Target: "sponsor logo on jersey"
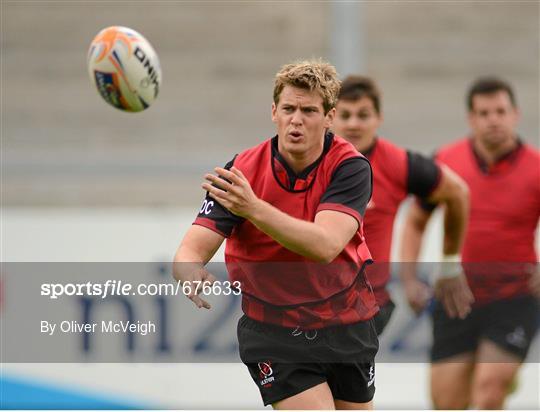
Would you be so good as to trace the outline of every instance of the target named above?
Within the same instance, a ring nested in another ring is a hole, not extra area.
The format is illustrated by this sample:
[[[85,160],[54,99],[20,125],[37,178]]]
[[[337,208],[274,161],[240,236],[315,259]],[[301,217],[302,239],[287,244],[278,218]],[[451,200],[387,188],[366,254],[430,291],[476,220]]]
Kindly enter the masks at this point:
[[[199,213],[204,213],[202,214],[208,215],[210,214],[214,205],[214,201],[209,201],[205,199],[199,211]]]

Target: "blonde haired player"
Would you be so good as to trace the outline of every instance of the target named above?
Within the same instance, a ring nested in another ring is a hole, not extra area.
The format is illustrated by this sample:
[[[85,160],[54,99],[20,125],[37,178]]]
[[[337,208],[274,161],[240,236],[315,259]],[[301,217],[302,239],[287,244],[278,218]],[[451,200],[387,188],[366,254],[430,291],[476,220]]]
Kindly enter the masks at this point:
[[[371,168],[369,162],[346,141],[328,132],[335,114],[335,104],[340,84],[334,67],[322,61],[315,60],[287,64],[276,74],[271,115],[278,131],[275,136],[239,154],[223,168],[215,168],[216,174],[207,174],[203,188],[207,191],[206,204],[182,241],[175,258],[175,278],[183,282],[214,279],[203,268],[226,238],[225,258],[230,279],[241,283],[243,316],[238,323],[239,354],[260,392],[265,405],[271,404],[277,409],[371,409],[375,388],[375,355],[378,349],[378,342],[372,319],[379,310],[363,269],[371,258],[362,233],[363,216],[371,194]],[[211,308],[199,295],[189,296],[198,307]],[[181,262],[198,262],[199,270],[189,270]]]

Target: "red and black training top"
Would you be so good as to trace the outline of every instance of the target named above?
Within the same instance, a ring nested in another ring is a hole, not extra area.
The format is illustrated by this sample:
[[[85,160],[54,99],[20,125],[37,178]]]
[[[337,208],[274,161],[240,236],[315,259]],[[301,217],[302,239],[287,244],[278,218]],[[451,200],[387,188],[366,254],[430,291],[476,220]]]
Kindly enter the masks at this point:
[[[259,321],[287,327],[299,326],[305,329],[315,329],[333,325],[348,324],[369,319],[377,313],[378,309],[372,290],[364,274],[363,265],[372,259],[363,237],[363,216],[372,191],[372,175],[369,161],[357,152],[353,146],[340,137],[327,132],[323,152],[319,158],[299,174],[295,174],[280,155],[277,148],[277,136],[239,154],[227,166],[234,166],[241,170],[250,183],[255,195],[292,217],[313,222],[317,213],[323,210],[333,210],[352,215],[358,222],[358,230],[349,243],[333,262],[327,265],[316,263],[287,249],[259,230],[250,222],[236,216],[214,201],[207,194],[206,203],[194,223],[213,230],[227,238],[225,257],[230,280],[241,282],[243,311],[247,316]]]
[[[462,260],[467,278],[478,305],[496,300],[531,294],[528,285],[532,270],[536,270],[537,258],[534,243],[534,237],[540,215],[540,153],[535,149],[519,142],[517,147],[489,167],[475,150],[472,139],[466,138],[440,149],[436,155],[437,160],[447,165],[465,180],[470,189],[470,215],[462,252]]]
[[[410,193],[423,198],[429,196],[439,184],[441,173],[439,166],[431,159],[420,154],[406,150],[379,136],[373,144],[364,154],[369,160],[373,169],[373,196],[367,207],[364,223],[364,232],[375,264],[371,265],[366,269],[369,281],[373,287],[378,305],[382,306],[388,302],[390,298],[386,288],[390,275],[390,257],[394,219],[401,203]]]

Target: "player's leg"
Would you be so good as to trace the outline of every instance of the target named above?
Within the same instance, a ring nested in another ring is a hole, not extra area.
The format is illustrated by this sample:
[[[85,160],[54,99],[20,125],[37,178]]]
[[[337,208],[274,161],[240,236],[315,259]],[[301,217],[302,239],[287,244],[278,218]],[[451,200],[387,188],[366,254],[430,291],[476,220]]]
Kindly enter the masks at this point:
[[[472,387],[472,399],[471,406],[475,409],[503,409],[509,390],[521,364],[521,360],[517,356],[506,351],[489,340],[485,340],[480,343],[477,355],[478,362],[475,369]]]
[[[369,410],[373,409],[373,399],[375,392],[375,363],[372,361],[367,363],[360,362],[356,363],[340,363],[332,366],[328,376],[328,383],[331,389],[334,399],[335,410]]]
[[[485,329],[477,353],[477,365],[473,381],[472,406],[482,409],[497,409],[502,408],[521,364],[527,356],[530,345],[534,338],[540,317],[537,300],[531,296],[523,296],[494,302],[486,306]]]
[[[373,320],[369,320],[346,326],[335,330],[329,338],[329,345],[332,349],[333,355],[337,362],[326,365],[328,383],[333,395],[335,408],[342,410],[368,410],[373,409],[373,399],[375,392],[375,358],[378,348],[378,340]]]
[[[272,404],[273,408],[277,410],[334,410],[334,405],[333,396],[327,383],[324,382],[288,398],[279,401]]]
[[[264,324],[243,316],[238,323],[239,353],[261,395],[264,405],[272,405],[277,409],[333,409],[333,398],[326,382],[325,369],[319,364],[314,361],[318,359],[312,355],[320,350],[322,343],[319,339],[308,340],[303,334],[292,334],[293,329]]]
[[[432,364],[430,372],[431,397],[435,409],[444,409],[448,410],[461,409],[467,409],[470,403],[471,393],[471,386],[474,367],[474,353],[464,353]]]
[[[371,401],[364,403],[357,403],[339,400],[335,400],[334,402],[336,411],[337,410],[373,410],[373,401]]]
[[[467,409],[470,401],[470,395],[475,358],[475,354],[478,343],[480,326],[477,320],[479,315],[477,310],[473,310],[465,320],[449,318],[441,304],[437,301],[433,313],[433,344],[431,352],[432,365],[430,371],[431,397],[435,409]]]

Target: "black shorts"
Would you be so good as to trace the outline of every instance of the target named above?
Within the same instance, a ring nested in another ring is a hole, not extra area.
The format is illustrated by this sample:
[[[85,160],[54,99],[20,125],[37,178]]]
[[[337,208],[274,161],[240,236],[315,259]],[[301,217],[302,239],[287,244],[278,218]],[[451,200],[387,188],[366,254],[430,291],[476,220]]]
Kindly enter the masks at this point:
[[[452,319],[447,316],[441,303],[437,301],[433,314],[433,344],[431,354],[432,363],[460,354],[475,351],[480,341],[486,339],[493,342],[503,349],[515,355],[521,360],[525,359],[539,324],[540,316],[538,302],[533,296],[524,296],[515,298],[496,301],[473,309],[469,315],[464,320],[458,319]]]
[[[378,349],[378,341],[372,320],[348,325],[328,327],[323,329],[302,331],[298,328],[291,329],[258,322],[244,315],[238,322],[238,334],[240,358],[248,368],[252,378],[259,389],[265,406],[298,394],[323,382],[327,382],[335,399],[353,402],[363,403],[372,400],[375,390],[375,370],[374,359]]]
[[[383,305],[373,319],[375,328],[378,336],[382,334],[389,322],[392,314],[395,308],[395,303],[390,299],[385,305]]]

